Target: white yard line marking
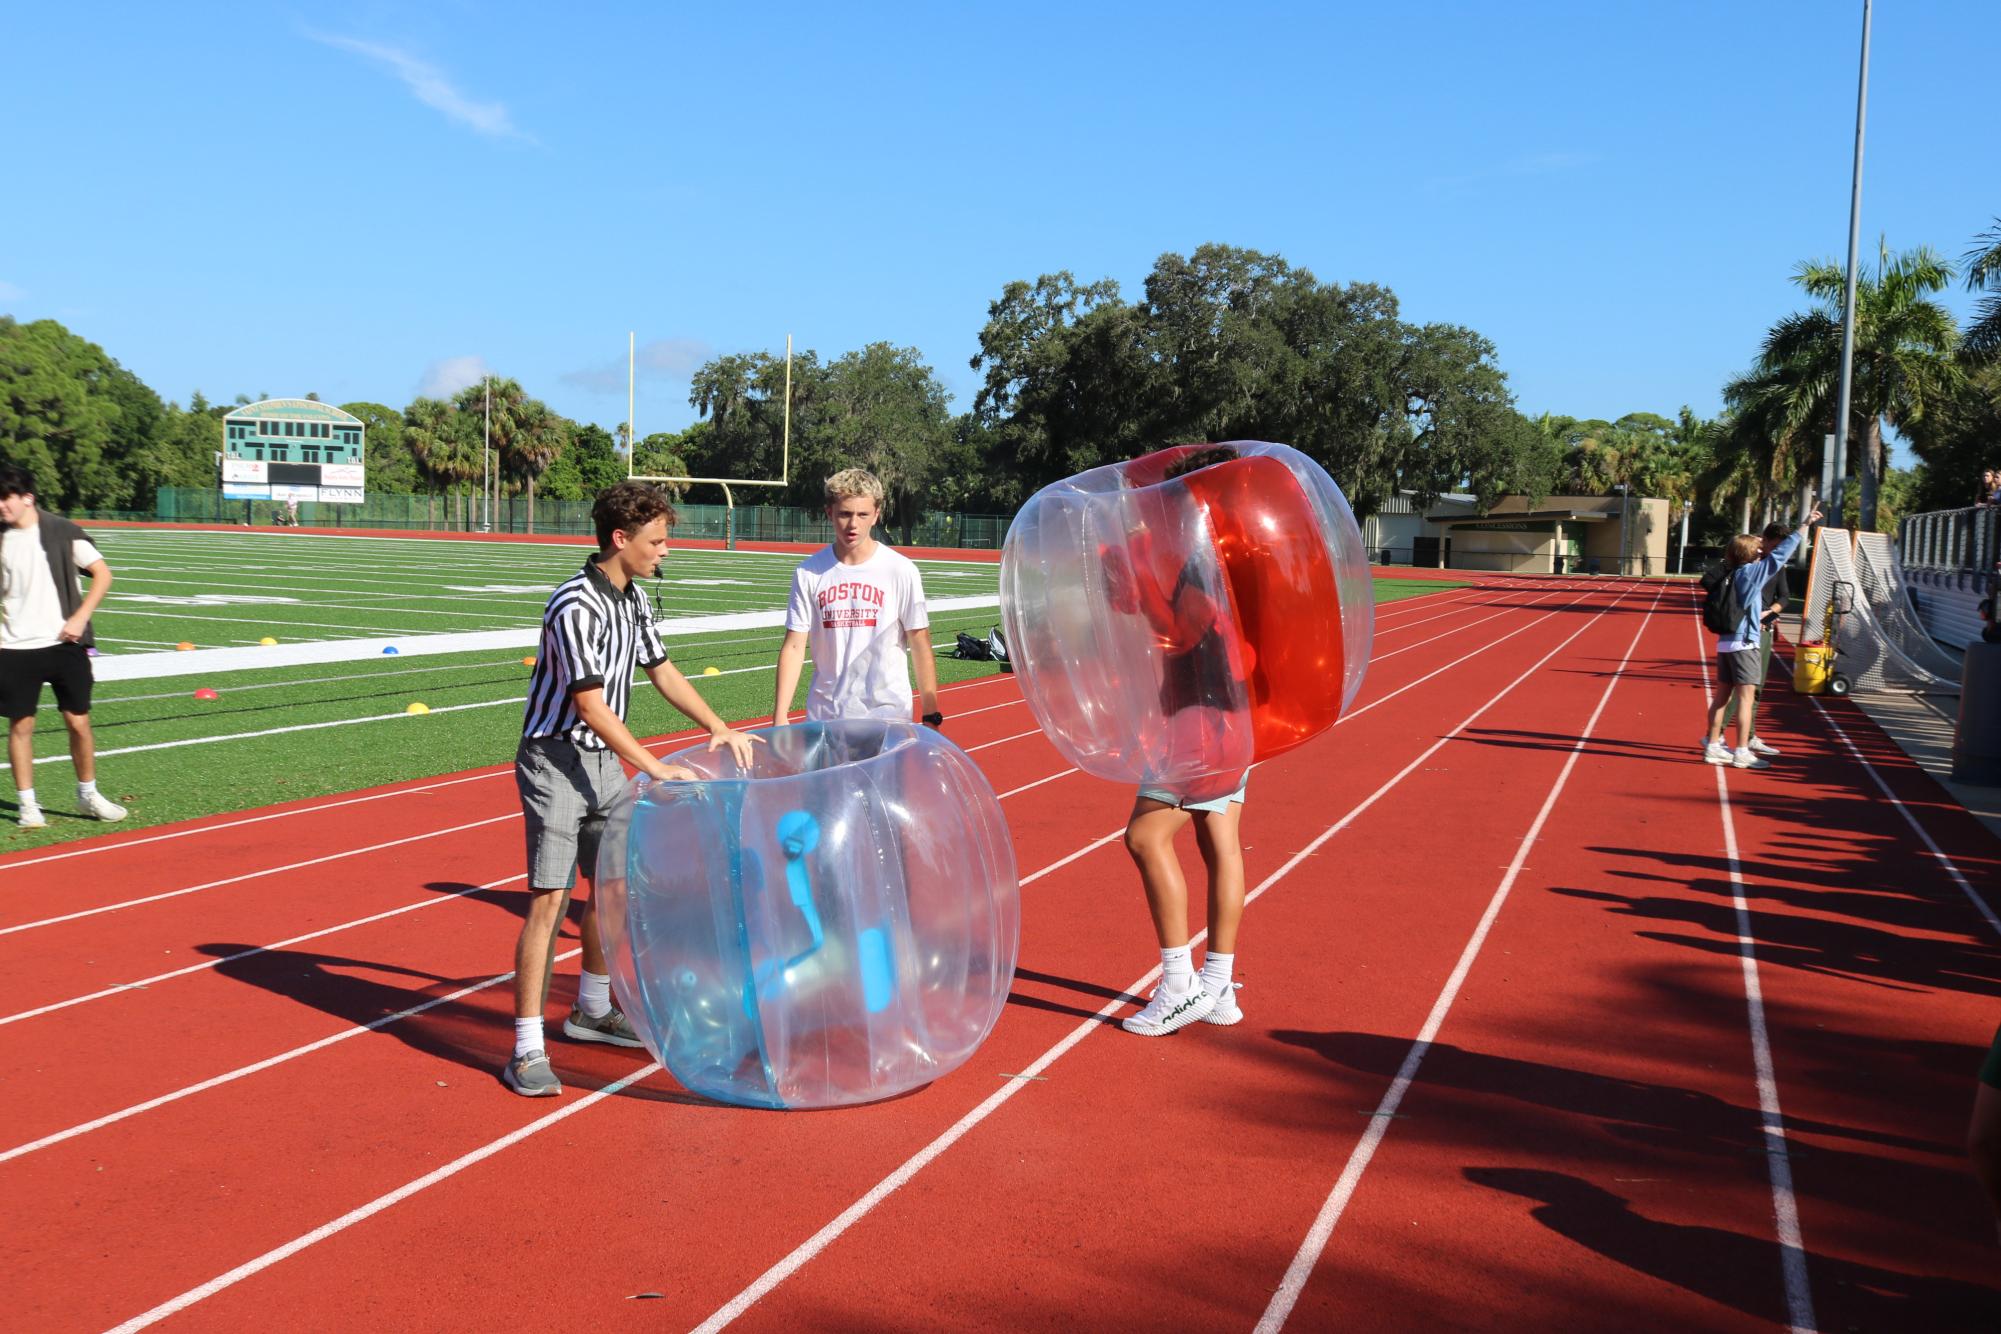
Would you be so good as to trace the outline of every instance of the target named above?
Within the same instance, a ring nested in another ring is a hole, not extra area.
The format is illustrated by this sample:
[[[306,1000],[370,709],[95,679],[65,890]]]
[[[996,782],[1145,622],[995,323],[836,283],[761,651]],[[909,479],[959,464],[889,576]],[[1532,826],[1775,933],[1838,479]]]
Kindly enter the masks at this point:
[[[0,873],[56,861],[110,852],[143,844],[195,836],[263,822],[311,814],[355,804],[426,793],[440,788],[510,776],[510,768],[440,779],[390,791],[338,798],[284,810],[206,823],[194,827],[110,842],[94,842],[89,845],[0,864]],[[1002,673],[941,686],[941,695],[1013,679]],[[697,739],[704,734],[687,730],[645,743],[648,749],[659,750]],[[1026,702],[1019,698],[951,715],[958,718]]]
[[[1785,1128],[1763,1001],[1761,980],[1726,775],[1726,766],[1713,766],[1719,811],[1732,898],[1758,1100],[1765,1162],[1773,1201],[1775,1236],[1780,1248],[1782,1274],[1790,1324],[1794,1334],[1813,1334],[1816,1322],[1793,1183]],[[1712,696],[1709,638],[1698,615],[1694,621],[1705,699]]]
[[[111,1334],[131,1334],[183,1310],[418,1193],[588,1108],[661,1070],[658,1063],[650,1063],[636,1071],[447,1164],[324,1225],[120,1324]]]
[[[1256,1334],[1274,1334],[1283,1327],[1375,1153],[1392,1124],[1394,1116],[1444,1022],[1547,821],[1608,704],[1624,670],[1659,604],[1660,593],[1644,617],[1524,836],[1399,1069],[1382,1098],[1256,1326]],[[1440,745],[1459,733],[1457,728]]]
[[[978,1124],[999,1109],[1072,1048],[1105,1025],[1109,1017],[1156,979],[1160,971],[1158,964],[1128,988],[1127,995],[1110,1002],[1041,1055],[1022,1075],[1003,1086],[759,1277],[697,1327],[696,1334],[713,1334],[729,1325],[824,1250]],[[1483,715],[1590,627],[1588,621],[1487,701],[1370,796],[1310,842],[1246,896],[1247,904],[1258,898],[1417,769],[1439,749]],[[1099,846],[1123,835],[1123,827],[1090,845]],[[1207,931],[1196,935],[1190,944],[1200,944]],[[1072,854],[1068,861],[1082,855],[1088,848]]]
[[[2001,935],[2001,919],[1949,856],[1943,851],[1904,801],[1896,796],[1874,765],[1864,755],[1820,700],[1810,697],[1813,706],[1840,744],[1868,775],[1876,787],[1891,803],[1922,842],[1929,853],[1997,935]]]

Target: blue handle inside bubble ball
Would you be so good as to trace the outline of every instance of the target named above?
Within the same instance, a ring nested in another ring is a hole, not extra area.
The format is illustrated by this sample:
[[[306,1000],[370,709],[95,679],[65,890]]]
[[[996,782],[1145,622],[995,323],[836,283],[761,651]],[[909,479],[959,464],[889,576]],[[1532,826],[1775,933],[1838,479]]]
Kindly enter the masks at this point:
[[[812,896],[810,878],[804,858],[819,844],[820,827],[816,818],[805,810],[794,810],[780,817],[776,830],[778,842],[786,861],[786,877],[790,898],[805,919],[812,939],[812,948],[788,963],[788,967],[799,962],[825,944],[821,920]]]
[[[824,946],[824,930],[814,899],[806,857],[819,845],[820,825],[810,812],[795,809],[781,817],[776,828],[777,841],[786,861],[786,877],[790,898],[805,920],[812,938],[812,947],[786,963],[786,969],[796,965]],[[866,1011],[877,1014],[887,1008],[895,994],[893,966],[887,933],[880,927],[868,927],[858,934],[857,964]]]

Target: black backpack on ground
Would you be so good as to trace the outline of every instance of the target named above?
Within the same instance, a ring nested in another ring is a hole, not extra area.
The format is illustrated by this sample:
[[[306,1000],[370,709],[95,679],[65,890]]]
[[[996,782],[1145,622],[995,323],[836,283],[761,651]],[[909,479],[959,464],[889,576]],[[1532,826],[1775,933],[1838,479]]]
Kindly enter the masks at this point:
[[[960,660],[993,661],[994,655],[987,641],[962,631],[957,634],[955,649],[950,656]]]
[[[1725,565],[1709,567],[1700,578],[1705,593],[1702,615],[1705,627],[1716,634],[1726,636],[1735,634],[1742,626],[1747,612],[1733,576],[1734,569]]]

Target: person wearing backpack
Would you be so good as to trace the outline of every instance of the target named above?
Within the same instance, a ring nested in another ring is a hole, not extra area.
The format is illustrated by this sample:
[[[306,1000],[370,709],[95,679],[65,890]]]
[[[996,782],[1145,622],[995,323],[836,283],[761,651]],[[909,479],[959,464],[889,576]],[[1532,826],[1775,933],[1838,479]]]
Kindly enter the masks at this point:
[[[1766,583],[1762,594],[1757,683],[1754,690],[1751,734],[1748,746],[1755,754],[1767,758],[1777,757],[1782,752],[1767,743],[1757,733],[1755,711],[1768,678],[1777,624],[1790,597],[1787,567],[1782,565]],[[1768,555],[1787,535],[1787,527],[1777,522],[1766,525],[1762,533],[1759,556]],[[1726,736],[1738,713],[1734,694],[1723,721]]]
[[[1796,530],[1760,555],[1763,544],[1758,536],[1740,533],[1729,544],[1726,567],[1705,577],[1704,626],[1717,635],[1716,654],[1718,692],[1710,704],[1703,756],[1707,763],[1753,769],[1770,767],[1769,761],[1751,748],[1756,691],[1759,684],[1761,623],[1764,618],[1766,585],[1801,545],[1808,527],[1820,521],[1821,512],[1815,507]],[[1739,744],[1733,751],[1724,740],[1725,721],[1734,701]]]

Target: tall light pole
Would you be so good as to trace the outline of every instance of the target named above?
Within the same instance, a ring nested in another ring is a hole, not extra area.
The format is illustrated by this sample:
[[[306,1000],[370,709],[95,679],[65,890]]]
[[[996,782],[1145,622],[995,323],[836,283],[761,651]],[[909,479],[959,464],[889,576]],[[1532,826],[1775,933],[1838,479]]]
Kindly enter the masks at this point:
[[[482,532],[491,531],[492,509],[491,500],[492,480],[490,430],[491,422],[490,388],[490,374],[485,378],[483,391],[484,409],[482,516]]]
[[[1682,518],[1679,548],[1677,554],[1676,575],[1685,574],[1685,564],[1690,516],[1693,508],[1693,500],[1685,498],[1682,505]]]
[[[1863,16],[1846,274],[1844,288],[1842,350],[1832,494],[1832,516],[1836,526],[1840,525],[1848,459],[1848,445],[1851,405],[1860,212],[1872,0],[1863,0]],[[1861,528],[1873,527],[1875,502],[1874,459],[1864,459]]]

